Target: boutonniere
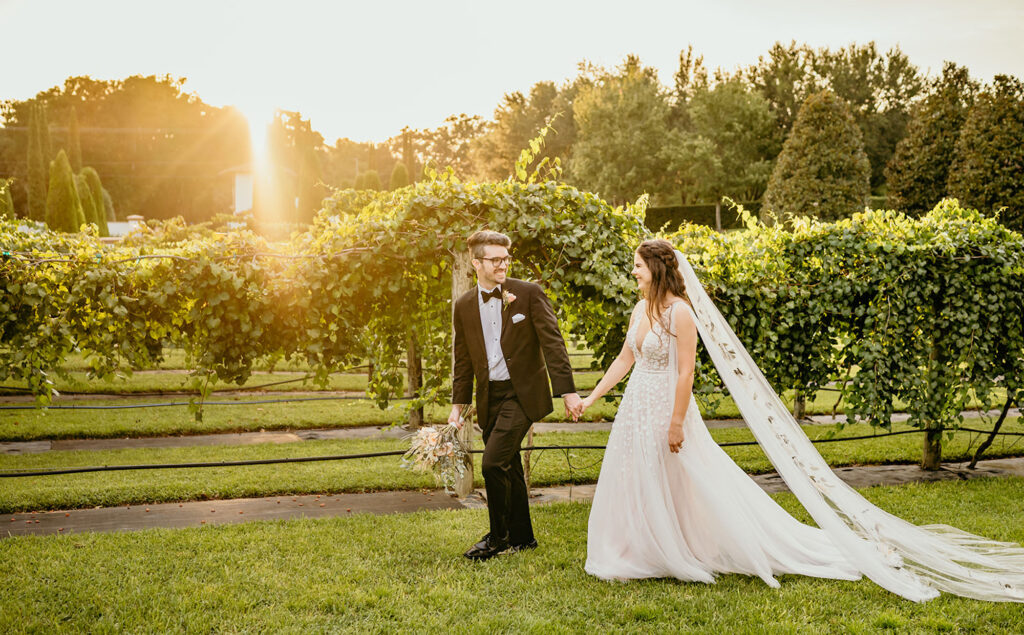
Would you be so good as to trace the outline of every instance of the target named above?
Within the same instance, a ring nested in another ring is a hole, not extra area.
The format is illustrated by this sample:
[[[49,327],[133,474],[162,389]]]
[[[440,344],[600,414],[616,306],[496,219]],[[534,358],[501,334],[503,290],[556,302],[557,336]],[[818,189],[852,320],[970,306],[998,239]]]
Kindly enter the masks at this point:
[[[502,290],[502,300],[503,308],[507,308],[510,304],[516,300],[516,295],[506,290]]]

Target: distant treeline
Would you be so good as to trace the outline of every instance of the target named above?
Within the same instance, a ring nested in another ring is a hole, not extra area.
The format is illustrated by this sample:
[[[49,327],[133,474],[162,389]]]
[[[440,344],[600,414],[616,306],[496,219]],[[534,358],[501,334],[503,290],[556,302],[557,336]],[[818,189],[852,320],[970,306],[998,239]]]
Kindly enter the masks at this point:
[[[1005,205],[1004,219],[1018,214],[1024,194],[1018,176],[1024,150],[1024,97],[1019,80],[1004,76],[983,87],[963,68],[949,62],[939,76],[926,77],[899,48],[879,52],[874,42],[833,49],[778,43],[753,63],[732,71],[708,70],[691,46],[680,53],[678,70],[667,84],[633,55],[611,70],[583,62],[576,77],[561,84],[540,80],[526,93],[506,93],[490,119],[454,114],[438,129],[405,129],[378,144],[339,139],[330,145],[299,112],[279,111],[267,133],[275,196],[260,197],[266,214],[289,221],[309,222],[330,188],[393,189],[422,178],[424,167],[449,168],[461,179],[496,180],[507,178],[522,149],[547,125],[549,133],[531,168],[545,160],[561,167],[561,179],[619,205],[650,193],[653,208],[712,206],[726,196],[737,201],[765,201],[765,211],[841,217],[869,203],[869,197],[885,197],[886,206],[919,215],[950,193],[988,214]],[[119,217],[136,213],[155,219],[181,215],[193,223],[231,210],[233,172],[247,169],[252,157],[246,120],[234,109],[213,107],[185,91],[183,79],[139,76],[107,81],[77,76],[28,100],[3,102],[0,135],[0,178],[14,178],[9,190],[16,215],[27,215],[29,120],[33,108],[44,107],[52,143],[45,153],[48,162],[63,148],[71,155],[71,109],[77,110],[81,161],[96,169]],[[675,213],[708,221],[707,210]],[[736,215],[725,211],[722,220],[727,227]]]

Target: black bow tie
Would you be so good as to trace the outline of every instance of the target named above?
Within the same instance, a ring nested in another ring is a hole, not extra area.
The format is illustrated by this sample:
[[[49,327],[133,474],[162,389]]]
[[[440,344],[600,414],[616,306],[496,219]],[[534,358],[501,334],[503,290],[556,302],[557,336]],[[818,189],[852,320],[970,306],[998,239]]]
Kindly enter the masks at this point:
[[[490,292],[481,290],[481,298],[484,303],[488,302],[492,298],[501,300],[502,294],[500,287],[496,287],[492,290]]]

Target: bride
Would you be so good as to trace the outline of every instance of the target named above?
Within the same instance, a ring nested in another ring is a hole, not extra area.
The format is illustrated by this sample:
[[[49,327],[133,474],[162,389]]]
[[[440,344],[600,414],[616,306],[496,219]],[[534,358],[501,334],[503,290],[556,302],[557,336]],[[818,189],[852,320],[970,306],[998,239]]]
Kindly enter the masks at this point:
[[[686,259],[665,240],[650,240],[635,251],[633,274],[644,297],[633,310],[623,349],[581,408],[588,408],[633,369],[611,431],[590,514],[586,572],[603,579],[616,580],[663,577],[712,583],[717,572],[756,575],[775,588],[780,586],[773,576],[786,573],[849,580],[866,576],[887,589],[915,601],[929,600],[942,591],[984,600],[1024,602],[1024,549],[1014,544],[995,542],[944,525],[914,526],[874,506],[834,475],[775,393],[707,295]],[[698,333],[755,438],[818,527],[800,524],[749,478],[713,440],[703,422],[692,393]]]

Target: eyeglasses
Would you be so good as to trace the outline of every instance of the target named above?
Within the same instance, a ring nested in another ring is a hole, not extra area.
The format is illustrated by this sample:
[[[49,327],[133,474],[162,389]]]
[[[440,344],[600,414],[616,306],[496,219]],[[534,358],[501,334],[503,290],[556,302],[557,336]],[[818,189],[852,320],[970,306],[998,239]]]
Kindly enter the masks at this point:
[[[512,258],[509,256],[503,257],[479,258],[479,260],[484,261],[489,261],[495,269],[496,268],[502,265],[510,265],[512,262]]]

